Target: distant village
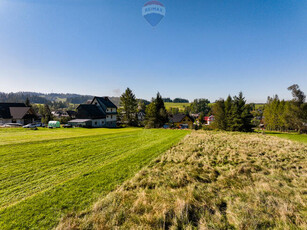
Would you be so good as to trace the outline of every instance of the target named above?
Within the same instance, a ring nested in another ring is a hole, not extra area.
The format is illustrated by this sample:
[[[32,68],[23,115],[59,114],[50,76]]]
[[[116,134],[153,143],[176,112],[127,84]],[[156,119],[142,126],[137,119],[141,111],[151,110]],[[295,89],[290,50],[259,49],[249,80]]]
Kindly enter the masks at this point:
[[[64,110],[64,109],[52,111],[46,106],[42,113],[49,113],[49,119],[45,120],[44,119],[45,114],[41,114],[34,109],[35,105],[31,105],[30,101],[23,103],[10,103],[0,102],[0,126],[7,127],[32,127],[48,126],[52,127],[62,125],[65,127],[75,127],[98,128],[113,128],[128,124],[126,123],[128,122],[122,121],[121,116],[126,113],[119,108],[107,97],[98,97],[94,96],[92,100],[88,100],[86,103],[78,105],[75,110]],[[175,114],[168,113],[169,120],[162,126],[165,128],[171,128],[190,129],[199,124],[209,125],[213,123],[214,119],[213,115],[200,117],[204,120],[200,121],[199,120],[201,113],[192,113],[188,114],[185,112],[180,113],[178,109]],[[139,103],[136,114],[136,119],[138,122],[138,126],[144,126],[144,122],[146,118],[146,109]],[[189,101],[182,99],[186,104]],[[166,101],[170,101],[170,99],[165,99]]]
[[[196,99],[190,103],[187,99],[177,98],[173,100],[169,98],[163,98],[158,92],[155,98],[152,98],[151,102],[137,98],[131,89],[127,88],[125,92],[118,98],[92,96],[68,95],[70,101],[67,99],[65,103],[61,101],[57,102],[46,101],[45,103],[32,103],[27,97],[24,103],[20,102],[20,95],[0,93],[0,99],[16,98],[19,102],[6,102],[0,101],[0,127],[19,127],[32,128],[43,127],[56,128],[60,127],[69,128],[73,127],[96,128],[111,128],[132,126],[134,127],[157,128],[196,129],[235,131],[252,132],[255,128],[271,130],[307,132],[307,106],[305,94],[300,90],[298,85],[292,85],[288,89],[293,94],[293,99],[288,101],[280,100],[277,95],[268,98],[267,104],[247,104],[242,92],[235,96],[229,96],[225,99],[220,99],[212,103],[207,99]],[[47,96],[35,95],[35,100],[46,100]],[[84,103],[75,104],[71,103],[73,100],[84,101]]]

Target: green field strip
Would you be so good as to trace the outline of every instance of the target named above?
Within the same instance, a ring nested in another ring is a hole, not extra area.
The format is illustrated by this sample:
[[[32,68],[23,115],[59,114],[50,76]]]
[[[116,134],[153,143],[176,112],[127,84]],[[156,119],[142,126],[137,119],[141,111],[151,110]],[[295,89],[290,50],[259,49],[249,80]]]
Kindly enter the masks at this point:
[[[0,128],[0,145],[7,145],[25,143],[30,143],[37,142],[54,140],[61,139],[66,139],[78,137],[94,136],[101,135],[126,133],[127,132],[136,132],[142,130],[139,128],[115,129],[83,129],[79,128],[67,129],[53,129],[39,128],[39,130],[31,130],[27,129],[19,128],[6,129]]]
[[[61,217],[69,212],[76,210],[81,210],[87,208],[98,198],[106,194],[142,168],[160,154],[165,151],[180,140],[184,136],[189,132],[182,131],[157,130],[142,131],[133,135],[129,135],[125,138],[121,136],[108,142],[113,142],[113,148],[118,147],[113,150],[111,148],[100,149],[99,141],[99,137],[85,137],[84,142],[80,142],[81,139],[76,140],[85,146],[95,142],[98,146],[91,156],[82,156],[83,154],[77,150],[74,153],[78,160],[72,159],[62,162],[62,166],[68,168],[67,174],[55,165],[48,165],[43,168],[41,175],[30,183],[22,190],[34,190],[30,196],[22,196],[27,199],[21,199],[14,204],[1,210],[0,213],[0,229],[49,229],[55,226]],[[57,171],[60,171],[58,175],[60,179],[55,181],[53,185],[44,190],[42,188],[53,182],[44,179],[50,179],[52,176],[43,177],[44,174],[53,174]],[[73,141],[73,139],[59,141],[58,144],[67,145],[66,141]],[[31,179],[31,173],[36,171],[31,169],[27,176]],[[52,160],[49,155],[41,153],[50,161]],[[46,145],[46,142],[36,145],[37,149],[42,145]],[[88,165],[82,165],[83,160],[87,160]],[[107,143],[108,141],[101,138],[101,143]],[[83,152],[94,150],[84,148]],[[72,168],[74,167],[79,168],[76,173]],[[32,143],[28,149],[35,148]],[[31,156],[37,159],[38,155]],[[21,157],[23,151],[19,151]],[[0,186],[4,181],[0,180]],[[17,149],[12,149],[13,153]],[[96,154],[99,150],[101,154]],[[45,180],[46,184],[42,184]],[[34,188],[36,186],[41,188]]]
[[[84,170],[86,170],[90,167],[97,167],[97,163],[99,166],[99,161],[106,160],[110,160],[120,154],[129,149],[134,148],[133,145],[139,141],[135,139],[135,135],[130,137],[124,142],[126,135],[120,137],[123,146],[126,147],[118,151],[114,151],[114,146],[110,146],[110,141],[114,141],[114,139],[106,141],[104,138],[100,145],[98,143],[95,145],[95,149],[91,149],[90,154],[88,154],[89,150],[87,148],[82,151],[79,149],[75,150],[75,145],[71,145],[69,149],[65,150],[71,155],[69,157],[64,153],[66,160],[56,154],[49,154],[56,151],[55,147],[50,148],[48,152],[48,158],[41,159],[42,155],[39,156],[40,152],[38,152],[38,156],[31,157],[27,160],[28,162],[27,167],[20,167],[20,163],[13,161],[6,165],[7,170],[2,168],[2,173],[0,176],[1,189],[0,190],[0,203],[2,207],[7,203],[15,202],[8,198],[12,197],[17,200],[20,199],[20,194],[15,192],[20,191],[23,195],[27,190],[34,194],[36,190],[45,190],[45,185],[51,186],[58,181],[61,181],[69,176],[73,176],[74,173],[80,173]],[[17,159],[21,160],[24,165],[25,161],[25,157],[28,153],[25,148],[21,152],[23,155],[16,153]],[[33,191],[30,185],[35,186],[40,183],[40,187]],[[31,150],[35,150],[35,147],[39,148],[43,145],[34,146],[28,146]],[[84,142],[79,144],[83,147],[89,146],[89,143]],[[27,169],[36,167],[35,171],[29,171]],[[66,143],[69,141],[64,141],[55,145]],[[84,162],[79,159],[86,158]],[[12,152],[16,151],[13,147]],[[10,194],[12,195],[5,196],[5,194]],[[101,138],[95,137],[99,140]],[[19,186],[13,186],[17,184]],[[88,137],[84,139],[89,139]],[[4,160],[3,162],[8,162]]]

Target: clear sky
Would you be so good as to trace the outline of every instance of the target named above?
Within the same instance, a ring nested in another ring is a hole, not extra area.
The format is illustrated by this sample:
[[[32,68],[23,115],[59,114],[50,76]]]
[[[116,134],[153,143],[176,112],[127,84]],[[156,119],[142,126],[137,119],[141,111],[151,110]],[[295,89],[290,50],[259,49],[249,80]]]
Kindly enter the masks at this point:
[[[130,87],[135,93],[137,97],[149,99],[158,91],[165,97],[180,97],[189,99],[206,98],[213,100],[236,94],[242,90],[249,102],[264,102],[268,96],[277,94],[282,98],[289,99],[291,95],[286,88],[296,82],[307,94],[307,0],[160,0],[166,6],[166,16],[156,28],[152,28],[142,16],[142,7],[146,1],[142,0],[0,0],[0,91],[9,92],[24,91],[78,93],[82,94],[118,96],[126,87]]]

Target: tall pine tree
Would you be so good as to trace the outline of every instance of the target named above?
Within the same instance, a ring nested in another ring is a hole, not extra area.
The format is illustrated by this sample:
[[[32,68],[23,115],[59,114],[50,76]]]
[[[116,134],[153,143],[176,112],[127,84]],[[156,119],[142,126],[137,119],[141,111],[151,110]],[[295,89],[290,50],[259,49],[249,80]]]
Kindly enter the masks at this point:
[[[157,128],[161,127],[166,123],[168,122],[168,116],[167,112],[165,108],[164,102],[159,92],[158,92],[156,97],[157,98],[153,99],[152,103],[147,106],[146,111],[146,127],[151,128]]]
[[[31,104],[29,98],[27,97],[25,101],[25,105],[28,107],[31,107]]]
[[[137,124],[137,100],[135,96],[130,88],[127,88],[125,92],[121,95],[120,100],[120,105],[122,108],[122,123],[128,124],[130,126],[136,126]]]
[[[214,128],[221,130],[226,130],[227,128],[226,118],[225,113],[225,101],[223,99],[219,99],[221,100],[216,101],[213,107],[213,113],[215,117],[215,120],[213,124]]]

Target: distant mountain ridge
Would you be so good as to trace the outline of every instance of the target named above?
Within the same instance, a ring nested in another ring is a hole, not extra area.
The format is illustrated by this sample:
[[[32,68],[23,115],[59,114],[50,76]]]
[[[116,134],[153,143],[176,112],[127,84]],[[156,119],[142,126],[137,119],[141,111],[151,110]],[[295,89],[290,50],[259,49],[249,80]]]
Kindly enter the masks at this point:
[[[28,92],[24,92],[8,93],[0,92],[0,102],[25,102],[26,99],[29,98],[30,102],[34,104],[43,104],[53,102],[66,102],[74,104],[80,104],[85,103],[89,100],[93,99],[94,95],[69,94],[71,93],[48,93]],[[120,98],[118,97],[109,97],[112,102],[116,105],[118,106],[119,104]]]

